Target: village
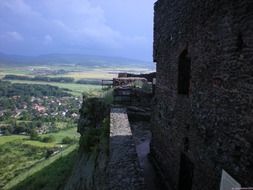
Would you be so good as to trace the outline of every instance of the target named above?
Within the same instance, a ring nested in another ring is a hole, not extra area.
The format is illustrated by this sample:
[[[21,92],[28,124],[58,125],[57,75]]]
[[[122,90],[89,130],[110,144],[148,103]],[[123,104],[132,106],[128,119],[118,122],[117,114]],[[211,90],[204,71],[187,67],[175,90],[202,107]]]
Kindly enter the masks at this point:
[[[41,134],[49,132],[50,128],[55,128],[55,122],[68,123],[72,123],[76,122],[79,116],[78,111],[80,107],[82,101],[81,97],[67,97],[43,96],[39,97],[31,96],[29,97],[13,96],[7,98],[10,104],[5,105],[2,103],[0,103],[0,134],[10,133],[14,133],[23,134],[27,131],[27,127],[31,128],[36,128],[37,132]],[[19,125],[23,129],[18,131],[13,130],[11,125],[15,122],[15,126]],[[3,101],[3,96],[0,101],[0,102],[4,101],[6,102],[6,96]]]

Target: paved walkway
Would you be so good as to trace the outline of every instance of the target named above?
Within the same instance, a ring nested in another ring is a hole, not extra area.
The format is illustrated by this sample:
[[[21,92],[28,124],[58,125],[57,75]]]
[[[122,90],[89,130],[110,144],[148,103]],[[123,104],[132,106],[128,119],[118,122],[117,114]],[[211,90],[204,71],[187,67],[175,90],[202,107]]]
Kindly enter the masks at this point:
[[[112,108],[110,116],[110,158],[108,167],[109,171],[109,184],[110,190],[144,190],[144,179],[142,175],[142,172],[139,165],[135,145],[132,134],[128,118],[126,109],[122,108]]]

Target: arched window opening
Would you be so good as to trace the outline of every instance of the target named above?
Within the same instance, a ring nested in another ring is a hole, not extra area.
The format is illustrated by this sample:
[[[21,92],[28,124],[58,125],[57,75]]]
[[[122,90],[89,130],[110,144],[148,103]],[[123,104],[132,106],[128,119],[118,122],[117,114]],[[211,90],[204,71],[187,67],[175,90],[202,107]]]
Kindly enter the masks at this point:
[[[179,57],[178,70],[178,94],[187,95],[189,95],[190,89],[191,71],[191,60],[188,56],[188,51],[186,48],[181,54]]]

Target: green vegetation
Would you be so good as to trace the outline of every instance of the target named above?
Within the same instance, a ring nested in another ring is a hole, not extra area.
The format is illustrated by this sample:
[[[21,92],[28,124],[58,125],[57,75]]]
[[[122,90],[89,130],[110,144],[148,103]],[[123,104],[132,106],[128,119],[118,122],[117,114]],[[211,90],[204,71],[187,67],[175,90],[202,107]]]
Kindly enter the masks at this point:
[[[49,85],[33,84],[13,84],[9,82],[5,81],[0,81],[0,96],[10,97],[15,96],[53,96],[57,97],[70,96],[70,94],[65,92],[67,90],[65,89],[63,90],[58,87]]]
[[[82,79],[75,81],[75,79],[71,77],[56,77],[38,76],[33,77],[21,75],[5,75],[3,78],[3,80],[20,80],[31,81],[35,81],[50,82],[67,83],[71,83],[86,84],[101,85],[101,80],[89,79]]]
[[[19,184],[12,188],[10,189],[15,190],[28,190],[26,189],[32,190],[36,190],[41,189],[46,190],[59,189],[63,189],[65,183],[68,177],[71,172],[73,166],[77,155],[76,151],[73,151],[66,156],[65,156],[59,159],[58,159],[48,166],[37,172],[26,179]]]
[[[74,139],[67,136],[62,139],[62,144],[71,144],[75,142],[75,140]]]
[[[2,145],[9,142],[21,140],[25,140],[29,138],[27,136],[19,135],[13,135],[9,136],[1,136],[0,139],[0,148],[1,146]]]
[[[99,96],[101,93],[102,92],[101,87],[100,85],[90,85],[86,84],[68,83],[60,83],[52,82],[48,83],[48,82],[35,81],[31,81],[15,80],[10,81],[13,83],[17,83],[34,84],[42,84],[46,85],[50,84],[51,86],[55,86],[61,88],[71,90],[67,92],[70,93],[73,95],[78,96],[82,96],[80,95],[85,94],[88,96]]]
[[[0,75],[4,76],[9,74],[20,75],[29,75],[30,73],[30,72],[27,68],[21,67],[8,67],[8,65],[3,68],[1,68],[1,70]]]
[[[55,139],[54,143],[59,144],[61,144],[63,138],[67,137],[67,136],[71,138],[73,138],[77,141],[78,140],[80,135],[79,134],[78,132],[77,134],[77,128],[75,127],[73,128],[72,128],[64,130],[58,131],[60,132],[46,134],[42,135],[40,135],[42,138],[47,137],[52,135]]]
[[[104,100],[104,102],[108,105],[112,104],[113,102],[113,90],[111,87],[111,89],[104,91],[102,95],[101,95]]]
[[[20,174],[34,165],[38,162],[45,157],[45,150],[47,149],[40,147],[35,147],[30,145],[24,144],[22,144],[22,141],[18,140],[14,141],[3,144],[0,148],[0,165],[5,167],[0,167],[0,188],[1,188],[9,181],[16,176]]]
[[[38,76],[32,77],[20,75],[5,75],[4,80],[21,80],[36,81],[53,82],[69,83],[73,83],[74,82],[74,78],[68,77],[52,77]]]
[[[77,145],[79,141],[81,150],[98,152],[98,150],[101,146],[108,147],[109,123],[107,109],[107,104],[112,103],[112,91],[107,92],[102,90],[100,85],[89,85],[92,84],[100,84],[100,79],[113,78],[116,74],[110,73],[112,68],[106,69],[106,66],[89,69],[94,66],[87,67],[81,66],[40,66],[25,66],[21,68],[7,67],[1,69],[0,74],[0,78],[6,76],[4,80],[0,80],[0,136],[0,177],[0,189],[27,189],[31,190],[36,189],[61,189],[66,181],[75,161]],[[87,133],[83,134],[81,140],[76,127],[79,115],[80,102],[83,95],[86,97],[104,97],[106,104],[95,104],[96,109],[88,108],[91,116],[91,126],[87,128]]]
[[[102,139],[109,134],[109,107],[106,103],[103,98],[84,98],[83,105],[82,103],[82,107],[80,110],[80,119],[78,127],[78,130],[81,135],[79,143],[80,147],[80,149],[84,151],[85,152],[90,152],[94,150],[100,143]]]
[[[24,189],[25,190],[27,189],[32,190],[33,188],[36,190],[41,189],[42,184],[42,182],[45,187],[45,189],[57,189],[55,185],[64,183],[66,178],[67,178],[74,164],[75,159],[75,155],[77,147],[76,145],[72,145],[67,148],[60,153],[57,154],[47,159],[40,162],[30,169],[24,172],[11,180],[3,189],[15,189],[20,190]],[[72,162],[65,161],[64,162],[64,158],[68,158],[66,159]],[[72,158],[72,153],[74,154]],[[49,171],[47,170],[50,169]]]
[[[37,132],[33,129],[33,130],[30,131],[30,140],[38,140],[39,137]]]
[[[55,133],[51,133],[43,135],[36,135],[35,140],[31,140],[28,136],[17,135],[5,136],[0,136],[0,166],[5,166],[0,168],[0,189],[4,187],[7,183],[16,184],[21,181],[19,178],[26,179],[22,177],[25,175],[29,176],[40,170],[54,161],[58,158],[63,154],[68,155],[66,154],[70,152],[69,148],[72,147],[71,150],[76,146],[78,141],[79,135],[76,131],[76,128],[69,128],[71,129],[62,130]],[[71,143],[65,143],[62,146],[64,139],[68,138],[72,140]],[[74,144],[70,146],[70,147],[65,144]]]
[[[104,123],[103,122],[103,127],[99,128],[91,128],[88,130],[86,132],[83,136],[80,137],[80,143],[79,141],[80,147],[80,149],[84,151],[85,152],[90,152],[97,148],[98,145],[101,144],[105,145],[108,143],[101,143],[101,142],[110,139],[108,138],[109,132],[109,124],[106,119]]]
[[[55,137],[52,135],[48,136],[47,136],[41,139],[41,141],[47,143],[51,143],[55,141]]]

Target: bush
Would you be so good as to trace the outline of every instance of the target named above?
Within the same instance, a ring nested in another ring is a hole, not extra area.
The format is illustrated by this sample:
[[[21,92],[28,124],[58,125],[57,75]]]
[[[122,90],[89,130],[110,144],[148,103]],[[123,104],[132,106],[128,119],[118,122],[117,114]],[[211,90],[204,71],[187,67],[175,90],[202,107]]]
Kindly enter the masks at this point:
[[[37,134],[36,130],[32,129],[30,132],[30,139],[33,140],[38,140],[39,139],[38,132]]]
[[[84,151],[89,152],[93,150],[102,140],[102,144],[104,140],[105,139],[109,139],[109,122],[110,122],[109,118],[105,118],[102,123],[102,127],[94,129],[95,128],[91,128],[88,130],[86,132],[83,136],[80,137],[80,142],[79,142],[81,149],[82,147]]]
[[[55,151],[55,149],[47,149],[45,157],[47,160]]]
[[[113,89],[109,89],[111,90],[107,90],[107,91],[103,93],[102,98],[103,98],[105,103],[108,105],[112,104],[113,102]]]
[[[51,135],[49,136],[45,136],[47,137],[42,138],[42,142],[49,143],[51,143],[55,141],[55,137]]]
[[[7,136],[11,135],[11,134],[8,129],[5,129],[3,132],[4,135]]]
[[[74,139],[67,136],[62,139],[62,144],[70,144],[74,143]]]
[[[84,151],[89,152],[97,145],[98,145],[99,141],[100,134],[101,130],[100,129],[96,129],[92,128],[88,130],[84,135],[80,137],[80,143],[79,141],[80,147],[82,147]]]

